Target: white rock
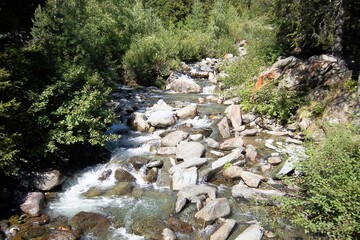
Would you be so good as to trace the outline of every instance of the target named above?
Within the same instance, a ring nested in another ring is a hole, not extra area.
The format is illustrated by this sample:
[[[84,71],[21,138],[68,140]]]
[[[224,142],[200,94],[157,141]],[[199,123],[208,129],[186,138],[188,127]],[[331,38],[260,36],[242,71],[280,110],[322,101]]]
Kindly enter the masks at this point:
[[[177,116],[181,119],[194,118],[197,114],[197,105],[195,104],[191,104],[181,109],[176,112]]]
[[[257,188],[260,184],[260,182],[265,180],[265,178],[264,177],[257,174],[252,173],[247,171],[242,171],[240,174],[241,177],[247,186]]]
[[[158,112],[154,112],[150,113],[150,114],[147,121],[154,127],[165,128],[175,124],[176,122],[176,120],[174,112],[170,111],[156,111]]]
[[[206,163],[207,161],[207,159],[205,158],[199,158],[195,157],[197,158],[193,158],[179,164],[173,166],[169,169],[169,173],[172,174],[173,174],[177,171],[188,168],[202,165]]]
[[[263,231],[264,231],[262,227],[258,224],[253,224],[242,232],[235,240],[261,240],[262,236],[263,236]]]
[[[198,174],[197,173],[197,169],[196,167],[192,167],[192,168],[185,169],[181,169],[175,172],[172,177],[172,190],[179,190],[187,186],[194,185],[197,183]]]
[[[206,149],[205,148],[201,143],[197,142],[181,142],[177,147],[176,151],[176,155],[177,159],[184,159],[184,161],[196,157],[202,157],[205,153]]]
[[[182,141],[188,137],[189,135],[188,133],[180,130],[172,132],[165,136],[162,140],[162,145],[168,147],[175,147]]]
[[[199,211],[195,214],[195,218],[203,220],[205,222],[207,222],[215,220],[221,217],[227,216],[230,212],[231,210],[229,201],[225,198],[220,198],[213,200],[208,203]]]
[[[217,232],[215,232],[210,236],[210,240],[226,240],[230,234],[232,230],[236,223],[236,221],[232,219],[226,219],[225,221],[220,228],[215,231]]]
[[[224,139],[230,137],[230,129],[228,124],[228,120],[227,117],[224,117],[217,125],[220,133],[221,135]]]
[[[233,150],[231,153],[219,159],[212,163],[212,168],[213,170],[217,170],[223,167],[226,163],[230,163],[238,159],[242,156],[242,148],[240,148]]]

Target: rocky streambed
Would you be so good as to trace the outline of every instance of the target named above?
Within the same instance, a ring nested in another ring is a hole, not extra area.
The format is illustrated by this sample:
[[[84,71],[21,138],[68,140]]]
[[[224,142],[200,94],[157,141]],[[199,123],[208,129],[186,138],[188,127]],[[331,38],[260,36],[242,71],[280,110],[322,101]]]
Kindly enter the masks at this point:
[[[221,78],[224,74],[218,72],[219,59],[206,59],[199,63],[183,66],[183,71],[172,75],[165,91],[154,88],[132,88],[121,86],[112,95],[112,106],[118,115],[118,121],[107,132],[122,135],[118,140],[109,142],[107,147],[112,151],[111,161],[84,170],[64,181],[58,179],[58,184],[62,184],[64,190],[48,197],[46,206],[44,192],[30,192],[21,207],[26,214],[21,221],[2,226],[8,239],[192,239],[307,239],[301,230],[285,227],[269,220],[274,205],[278,204],[276,198],[287,194],[293,190],[282,183],[281,178],[286,175],[298,173],[294,167],[298,161],[306,159],[302,141],[303,137],[296,125],[285,127],[277,124],[274,120],[261,118],[249,113],[243,113],[238,99],[224,99],[216,92],[221,86]],[[42,184],[46,183],[48,178],[42,177]]]

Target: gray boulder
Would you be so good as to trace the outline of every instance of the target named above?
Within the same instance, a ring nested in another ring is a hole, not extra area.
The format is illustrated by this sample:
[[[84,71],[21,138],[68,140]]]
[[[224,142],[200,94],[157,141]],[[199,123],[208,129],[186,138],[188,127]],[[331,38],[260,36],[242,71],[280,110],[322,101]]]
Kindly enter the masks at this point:
[[[241,167],[235,166],[231,166],[223,170],[223,176],[227,179],[231,179],[240,178],[241,176],[241,172],[242,174],[243,170]]]
[[[46,171],[41,171],[34,174],[32,182],[32,184],[36,189],[44,191],[48,191],[62,184],[62,183],[64,179],[62,175],[59,170],[47,170],[49,171],[44,170]]]
[[[137,112],[133,112],[135,113],[132,113],[128,121],[128,124],[129,126],[137,131],[144,132],[149,130],[150,128],[150,126],[145,115],[145,114]]]
[[[194,203],[197,203],[197,205],[201,205],[201,201],[202,201],[206,198],[206,194],[210,199],[216,199],[216,189],[212,187],[202,184],[200,185],[194,185],[185,187],[180,190],[177,194],[176,208],[175,209],[176,213],[180,212],[185,205],[187,201],[188,200]]]
[[[242,153],[243,149],[242,148],[238,148],[234,150],[229,154],[225,156],[220,158],[214,162],[212,164],[212,168],[213,170],[217,170],[223,167],[225,164],[230,163],[238,159],[242,156],[243,156]]]
[[[231,210],[229,201],[225,198],[219,198],[211,201],[207,204],[199,211],[195,214],[195,218],[203,220],[205,222],[209,222],[225,216],[229,214]]]
[[[158,149],[157,154],[160,155],[169,155],[176,154],[176,152],[177,148],[175,147],[162,147]]]
[[[258,154],[254,146],[253,146],[249,144],[249,145],[246,146],[246,150],[245,157],[251,161],[255,161]]]
[[[228,120],[227,117],[225,117],[217,124],[219,131],[220,134],[224,139],[230,137],[230,128],[228,124]]]
[[[21,210],[28,215],[33,216],[40,216],[43,212],[45,208],[46,204],[46,202],[44,194],[40,192],[31,192],[26,195],[26,196],[23,203],[20,206]]]
[[[165,228],[162,232],[163,240],[175,240],[176,238],[176,236],[172,230],[168,228]]]
[[[162,141],[162,145],[168,147],[176,147],[178,144],[189,136],[189,133],[179,130],[180,131],[175,131],[170,133],[163,138]]]
[[[169,173],[172,174],[173,174],[177,171],[188,168],[196,166],[199,166],[204,164],[208,161],[207,160],[206,158],[201,158],[195,157],[174,166],[173,166],[169,169]]]
[[[240,130],[242,125],[242,121],[240,105],[231,105],[226,108],[225,112],[224,112],[228,119],[230,119],[232,126],[235,131],[239,131],[239,128]]]
[[[207,142],[208,147],[216,149],[219,148],[220,144],[220,143],[211,138],[209,138],[208,137]]]
[[[180,120],[181,119],[194,118],[197,114],[197,105],[195,104],[191,104],[177,111],[176,113]]]
[[[256,188],[260,185],[260,182],[265,180],[265,178],[264,177],[257,174],[255,174],[251,172],[246,171],[242,171],[240,174],[241,177],[247,186],[251,187]]]
[[[159,128],[166,128],[176,123],[176,118],[174,112],[170,111],[156,111],[158,112],[154,112],[150,113],[150,114],[147,121],[149,122],[151,126]]]
[[[244,141],[242,137],[236,137],[228,139],[227,140],[220,144],[220,149],[223,150],[231,150],[235,148],[242,148],[244,145]]]
[[[226,240],[230,234],[236,223],[236,221],[232,219],[226,219],[224,223],[222,224],[220,228],[219,228],[210,236],[210,240]]]
[[[195,185],[197,182],[198,175],[197,172],[197,168],[195,167],[190,167],[192,168],[184,169],[180,169],[173,174],[172,179],[172,190],[179,190],[187,186]]]
[[[174,80],[169,84],[166,87],[167,90],[172,90],[176,92],[183,93],[200,93],[201,91],[201,86],[197,84],[194,80],[186,76],[182,76]]]
[[[197,142],[182,142],[177,146],[176,153],[176,158],[178,159],[182,159],[185,161],[192,158],[198,157],[202,157],[205,153],[206,149],[205,148],[201,143]]]
[[[239,184],[232,187],[232,194],[233,198],[240,197],[250,200],[265,200],[270,197],[273,196],[284,196],[285,194],[286,193],[277,190],[257,189],[248,187],[248,186],[241,184]]]

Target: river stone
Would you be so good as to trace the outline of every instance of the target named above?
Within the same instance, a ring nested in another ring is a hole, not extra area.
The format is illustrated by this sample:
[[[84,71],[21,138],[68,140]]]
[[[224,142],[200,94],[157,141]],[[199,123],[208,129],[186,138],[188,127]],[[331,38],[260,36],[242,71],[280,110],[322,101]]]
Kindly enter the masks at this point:
[[[107,196],[115,196],[130,195],[134,187],[132,183],[130,182],[120,182],[118,183],[110,189],[109,189],[102,195]]]
[[[163,161],[159,160],[152,160],[144,166],[148,167],[146,168],[161,168],[163,165],[164,164]]]
[[[255,174],[251,172],[246,171],[242,171],[240,174],[241,177],[247,186],[251,187],[256,188],[260,185],[260,182],[265,180],[265,178],[264,177],[257,174]]]
[[[217,124],[219,131],[220,134],[224,139],[230,137],[230,128],[228,124],[228,120],[227,117],[225,117]]]
[[[195,185],[197,182],[198,175],[197,173],[197,169],[196,167],[192,167],[192,168],[185,169],[181,169],[175,172],[172,177],[172,190],[179,190],[187,186],[191,185]]]
[[[185,233],[190,233],[194,230],[191,224],[184,222],[174,217],[170,217],[167,221],[168,226],[174,231],[176,232]]]
[[[169,105],[162,99],[159,99],[157,103],[152,106],[146,113],[148,113],[160,111],[173,111],[173,107]]]
[[[111,222],[108,218],[103,215],[98,213],[86,212],[83,211],[78,213],[70,220],[70,225],[81,232],[82,233],[88,234],[92,234],[96,236],[101,236],[101,235],[106,233],[110,227],[111,226]]]
[[[268,197],[275,196],[283,196],[286,194],[282,192],[277,190],[273,190],[259,189],[251,188],[245,185],[241,184],[236,184],[238,185],[233,186],[232,191],[232,195],[234,198],[239,197],[241,197],[250,200],[264,200]]]
[[[107,169],[105,170],[101,173],[101,174],[98,179],[100,181],[104,181],[108,179],[109,179],[110,176],[112,172],[112,169]]]
[[[236,223],[236,221],[232,219],[226,219],[225,221],[220,228],[215,231],[217,232],[215,232],[210,236],[210,240],[226,240],[230,234],[232,230]]]
[[[76,232],[74,231],[69,232],[61,231],[52,231],[47,237],[46,239],[57,240],[75,240],[80,239],[80,238]]]
[[[241,130],[242,125],[242,121],[240,105],[231,105],[227,107],[224,113],[230,119],[232,126],[235,131],[239,131],[240,128]]]
[[[178,159],[182,159],[185,161],[192,158],[198,157],[202,157],[205,153],[206,149],[205,148],[201,143],[197,142],[182,142],[177,146],[176,153],[176,158]]]
[[[195,214],[195,218],[203,220],[205,222],[209,222],[225,216],[229,214],[230,214],[230,205],[229,201],[225,198],[219,198],[214,200],[213,200],[208,203],[199,211]]]
[[[185,187],[180,190],[177,194],[177,199],[175,209],[176,213],[180,212],[185,205],[187,200],[191,201],[192,202],[199,202],[197,201],[201,199],[201,195],[202,196],[208,195],[209,198],[214,200],[216,197],[216,189],[212,187],[203,184],[199,185],[194,185]]]
[[[45,197],[43,193],[39,192],[29,192],[26,196],[23,203],[20,206],[21,210],[26,214],[32,216],[40,216],[43,211],[44,211],[46,203]]]
[[[128,121],[128,124],[131,128],[136,130],[137,131],[144,132],[149,130],[150,128],[150,126],[148,122],[147,121],[145,114],[137,112],[133,112],[135,113],[132,113]]]
[[[175,240],[176,238],[176,236],[172,230],[168,228],[164,228],[166,229],[163,229],[162,234],[163,238],[161,239],[166,240]]]
[[[60,185],[61,185],[64,179],[62,175],[59,170],[46,170],[35,173],[33,178],[32,185],[37,189],[43,191],[47,191],[51,190]]]
[[[245,157],[251,161],[255,161],[258,154],[254,146],[249,144],[249,145],[246,146],[246,150]]]
[[[165,223],[161,220],[156,218],[142,218],[140,219],[135,219],[132,225],[131,224],[131,228],[134,234],[142,236],[146,239],[157,240],[161,240],[163,239],[162,234],[163,230],[167,227]]]
[[[220,149],[223,150],[228,151],[226,150],[231,150],[235,148],[242,148],[244,145],[244,141],[242,137],[236,137],[228,139],[227,140],[220,144]]]
[[[136,170],[138,170],[143,166],[147,164],[150,160],[150,159],[139,156],[132,156],[134,157],[130,157],[128,161]]]
[[[162,147],[158,149],[157,154],[160,155],[171,155],[176,154],[176,152],[177,148],[175,147]]]
[[[159,128],[166,128],[176,123],[176,120],[174,112],[170,111],[156,111],[158,112],[154,112],[150,113],[150,114],[147,121],[149,122],[151,126]]]
[[[180,130],[172,132],[165,136],[162,140],[162,145],[166,147],[176,147],[178,144],[189,136],[189,133]]]
[[[224,153],[219,151],[211,150],[210,153],[211,154],[217,157],[222,157],[226,155]]]
[[[243,149],[242,148],[238,148],[234,150],[229,154],[225,156],[220,158],[214,162],[212,164],[212,168],[213,170],[217,170],[223,167],[225,164],[230,163],[238,159],[242,156],[243,156],[242,153]]]
[[[92,187],[90,188],[84,193],[82,195],[87,198],[95,198],[101,196],[104,192],[105,191],[96,187]]]
[[[177,111],[176,113],[180,120],[181,119],[194,118],[197,114],[197,105],[195,104],[191,104]]]
[[[221,143],[219,143],[213,139],[212,138],[208,138],[207,140],[207,144],[210,148],[214,148],[215,149],[219,148],[220,144]]]
[[[186,76],[182,76],[172,81],[170,84],[166,85],[166,89],[168,90],[172,90],[176,92],[183,93],[200,93],[201,91],[201,86],[197,84],[194,80]]]
[[[263,235],[263,231],[264,231],[262,227],[258,224],[253,224],[243,231],[235,240],[261,240]]]
[[[134,176],[130,173],[127,171],[123,169],[120,168],[115,171],[115,179],[119,182],[132,182],[136,180]]]
[[[224,169],[223,174],[223,176],[227,179],[231,179],[240,178],[241,176],[241,172],[244,170],[240,167],[236,166],[231,166],[229,167]]]
[[[248,124],[254,121],[255,121],[256,117],[255,115],[251,113],[246,113],[248,114],[242,114],[242,121],[244,124]]]
[[[241,136],[254,136],[260,131],[257,129],[247,129],[241,132],[240,133]]]
[[[169,173],[172,174],[173,174],[177,171],[192,167],[197,166],[199,166],[204,164],[208,161],[207,160],[206,158],[201,158],[195,157],[174,166],[173,166],[169,169]]]
[[[193,141],[197,142],[202,140],[204,136],[201,134],[193,134],[189,136],[190,140]]]
[[[156,167],[152,168],[148,171],[146,175],[145,180],[148,183],[152,183],[156,182],[159,170],[157,169],[159,168],[154,168]]]
[[[272,165],[277,165],[281,163],[282,161],[283,160],[279,157],[269,157],[267,160],[267,162],[271,164]]]

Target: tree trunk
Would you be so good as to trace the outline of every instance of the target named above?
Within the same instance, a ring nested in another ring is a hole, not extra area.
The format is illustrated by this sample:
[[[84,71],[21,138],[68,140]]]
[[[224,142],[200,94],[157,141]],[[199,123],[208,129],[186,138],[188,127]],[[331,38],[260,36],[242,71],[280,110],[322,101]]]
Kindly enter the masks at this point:
[[[339,58],[341,58],[343,55],[343,34],[344,28],[343,30],[344,24],[344,12],[345,12],[344,8],[344,4],[343,1],[345,0],[336,0],[335,2],[337,15],[335,19],[335,30],[333,48],[333,55]]]

